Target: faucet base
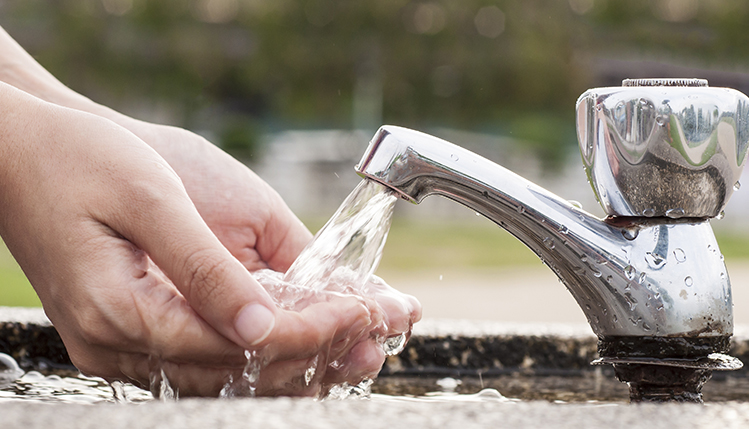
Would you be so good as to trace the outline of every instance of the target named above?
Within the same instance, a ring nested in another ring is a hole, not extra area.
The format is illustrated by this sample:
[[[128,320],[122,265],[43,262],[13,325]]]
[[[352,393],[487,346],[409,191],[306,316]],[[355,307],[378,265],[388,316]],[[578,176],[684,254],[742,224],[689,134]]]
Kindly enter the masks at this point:
[[[731,370],[740,369],[743,365],[740,360],[724,354],[730,347],[730,336],[716,336],[712,337],[607,337],[599,340],[598,349],[600,358],[592,362],[594,365],[613,364],[617,379],[629,385],[631,402],[691,402],[702,403],[702,386],[711,378],[713,370]]]
[[[630,402],[682,402],[703,403],[701,390],[703,386],[712,376],[712,370],[706,369],[687,368],[655,365],[633,364],[615,364],[614,368],[617,379],[628,384],[630,393]]]

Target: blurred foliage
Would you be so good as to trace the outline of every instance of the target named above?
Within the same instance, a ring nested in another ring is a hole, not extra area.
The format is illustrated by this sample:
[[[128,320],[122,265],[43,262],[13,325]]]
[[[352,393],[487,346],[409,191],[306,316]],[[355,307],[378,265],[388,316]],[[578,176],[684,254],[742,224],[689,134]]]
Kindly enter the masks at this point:
[[[268,127],[352,127],[356,124],[355,98],[376,97],[383,113],[373,120],[419,128],[436,124],[512,135],[530,141],[550,166],[575,142],[573,108],[577,96],[589,87],[615,84],[626,76],[600,72],[599,59],[657,61],[699,68],[744,71],[749,67],[749,33],[744,30],[749,18],[749,4],[732,0],[375,0],[0,0],[0,23],[45,66],[68,85],[98,101],[139,117],[154,118],[152,112],[165,112],[162,120],[193,129],[210,129],[214,135],[226,137],[226,146],[236,145],[239,137],[251,140],[259,122]],[[205,114],[206,110],[228,113],[229,121],[222,115]],[[249,125],[243,130],[238,129],[243,117]]]

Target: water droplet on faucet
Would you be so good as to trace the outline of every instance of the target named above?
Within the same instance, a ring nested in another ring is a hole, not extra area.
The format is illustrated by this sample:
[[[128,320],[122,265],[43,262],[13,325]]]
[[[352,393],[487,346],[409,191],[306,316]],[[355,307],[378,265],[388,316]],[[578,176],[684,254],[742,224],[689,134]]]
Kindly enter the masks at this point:
[[[633,266],[629,265],[627,265],[624,269],[624,273],[629,280],[635,279],[634,278],[636,274],[636,270]]]
[[[680,248],[675,248],[673,252],[675,258],[677,262],[677,263],[681,263],[685,262],[686,258],[686,255],[684,251]]]
[[[684,280],[685,284],[687,287],[691,287],[692,286],[694,282],[691,276],[686,276]]]
[[[719,214],[714,218],[721,221],[725,216],[725,211],[723,210],[721,210]]]
[[[564,225],[560,225],[559,230],[560,233],[563,234],[568,234],[568,228]]]
[[[650,268],[657,270],[661,269],[667,262],[666,258],[655,252],[646,252],[645,258]]]
[[[547,237],[545,238],[544,238],[543,242],[546,247],[550,249],[554,249],[555,247],[554,241],[551,238]]]
[[[458,161],[459,159],[459,157],[455,154],[451,154],[450,156],[453,161]]]
[[[639,229],[634,227],[630,227],[632,228],[623,228],[622,231],[622,235],[623,235],[625,239],[630,240],[630,241],[636,239],[639,233]]]
[[[638,283],[641,284],[645,281],[647,274],[644,272],[643,272],[639,275],[638,279]]]
[[[733,187],[734,191],[738,191],[741,187],[741,185],[739,181],[735,182],[735,183]]]
[[[655,214],[655,210],[652,208],[647,208],[642,211],[643,216],[648,217],[653,217]]]
[[[665,212],[666,216],[670,218],[677,219],[682,217],[686,214],[685,213],[684,209],[680,208],[673,208],[675,209],[670,209]]]

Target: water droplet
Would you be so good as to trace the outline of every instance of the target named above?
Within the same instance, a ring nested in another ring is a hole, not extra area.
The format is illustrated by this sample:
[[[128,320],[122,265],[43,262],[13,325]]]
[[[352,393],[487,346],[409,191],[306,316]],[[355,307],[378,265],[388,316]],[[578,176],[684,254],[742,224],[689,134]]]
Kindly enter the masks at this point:
[[[607,276],[605,280],[610,283],[613,281],[613,277],[610,275],[608,276]]]
[[[594,276],[598,278],[602,276],[602,273],[599,271],[595,269],[592,269],[592,272]]]
[[[555,247],[554,241],[551,238],[547,237],[545,238],[544,238],[543,242],[546,247],[550,249],[554,249]]]
[[[589,304],[585,304],[585,308],[588,310],[591,310],[591,306]]]
[[[686,286],[689,287],[691,287],[692,286],[694,282],[691,276],[687,276],[684,281]]]
[[[603,106],[600,104],[596,104],[595,109],[595,110],[600,112],[601,111],[603,110]]]
[[[520,214],[524,214],[526,210],[524,206],[523,207],[522,205],[517,207],[517,212]]]
[[[723,272],[720,273],[720,277],[723,281],[726,277],[726,274]]]
[[[575,266],[573,269],[575,273],[580,274],[578,275],[582,275],[585,273],[585,269],[581,266]]]
[[[645,331],[650,331],[651,329],[651,328],[647,323],[643,323],[643,325],[642,326]]]
[[[602,311],[604,315],[607,315],[608,311],[606,308],[603,308]]]
[[[630,293],[625,293],[624,295],[626,300],[630,307],[630,311],[634,311],[637,306],[637,300],[633,297],[632,297]]]
[[[644,272],[643,272],[639,275],[638,279],[638,283],[641,284],[645,281],[647,274]]]
[[[632,228],[624,228],[621,230],[623,235],[625,239],[630,240],[630,241],[636,239],[639,233],[639,229],[635,227],[630,227]]]
[[[655,214],[655,210],[652,208],[647,208],[642,211],[643,216],[648,217],[653,217]]]
[[[678,263],[682,263],[686,261],[686,255],[684,251],[680,248],[675,248],[673,252],[675,258],[677,262]]]
[[[587,263],[588,259],[586,256],[582,256],[580,260],[582,261],[580,262]]]
[[[741,185],[739,181],[737,181],[733,186],[734,191],[738,191],[741,187]]]
[[[629,265],[627,265],[624,269],[624,273],[629,280],[635,279],[634,278],[636,274],[636,270],[633,266]]]
[[[725,217],[725,212],[723,209],[714,219],[721,220]]]
[[[675,209],[670,209],[665,212],[666,216],[670,218],[677,219],[682,217],[686,214],[685,213],[684,209],[680,208],[673,208]]]
[[[578,201],[574,200],[569,200],[568,202],[574,207],[578,209],[583,209],[583,208],[582,204]]]
[[[667,117],[663,115],[659,115],[656,117],[656,121],[659,126],[663,126],[665,125],[667,121]]]
[[[454,154],[451,154],[450,156],[453,161],[458,161],[459,159],[458,155]]]
[[[648,105],[649,103],[649,101],[648,100],[644,98],[640,98],[639,101],[640,104],[644,106]]]
[[[382,346],[384,352],[386,356],[393,356],[399,354],[405,347],[408,337],[405,332],[398,335],[387,338]]]
[[[657,253],[653,252],[646,252],[645,258],[648,264],[652,269],[657,270],[661,269],[667,262],[666,258]]]
[[[560,225],[559,230],[560,233],[563,234],[568,234],[568,232],[569,232],[567,227],[563,225]]]

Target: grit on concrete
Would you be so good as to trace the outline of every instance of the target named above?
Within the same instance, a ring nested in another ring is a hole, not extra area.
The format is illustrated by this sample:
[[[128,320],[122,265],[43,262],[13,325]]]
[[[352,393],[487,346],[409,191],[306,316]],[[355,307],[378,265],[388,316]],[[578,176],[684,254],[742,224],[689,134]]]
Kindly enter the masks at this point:
[[[387,282],[401,291],[416,296],[423,305],[424,318],[438,318],[516,322],[567,323],[582,324],[587,323],[584,315],[572,296],[548,268],[540,263],[536,266],[510,269],[494,269],[452,272],[448,271],[421,272],[404,275],[381,274]],[[735,325],[749,325],[749,262],[744,261],[736,262],[728,261],[727,266],[732,286]]]
[[[0,422],[3,428],[35,428],[86,429],[90,428],[125,429],[161,428],[165,429],[250,428],[361,428],[365,429],[422,428],[625,428],[631,429],[661,427],[696,428],[743,428],[749,426],[749,404],[732,403],[703,406],[691,404],[645,405],[556,404],[542,402],[473,402],[412,402],[370,401],[318,402],[302,399],[279,398],[275,399],[215,400],[186,400],[168,403],[155,402],[138,405],[101,404],[96,406],[86,405],[14,404],[0,403]]]

